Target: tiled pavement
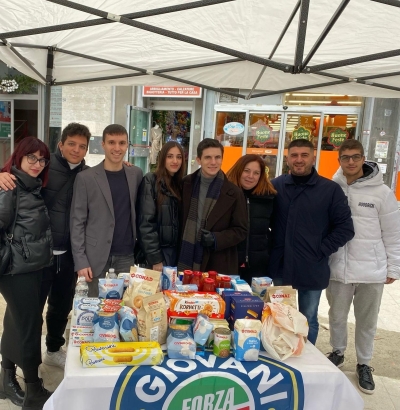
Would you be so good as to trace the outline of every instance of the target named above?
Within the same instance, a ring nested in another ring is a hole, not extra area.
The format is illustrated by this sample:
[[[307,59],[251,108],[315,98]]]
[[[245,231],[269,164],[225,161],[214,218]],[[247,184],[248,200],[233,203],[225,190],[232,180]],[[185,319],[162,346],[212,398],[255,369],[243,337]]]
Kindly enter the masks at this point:
[[[374,376],[376,387],[375,395],[367,395],[360,392],[361,397],[365,400],[365,410],[400,410],[400,373],[396,378],[392,378],[381,376]],[[385,287],[378,324],[378,330],[384,330],[394,332],[399,335],[397,347],[400,349],[400,281],[397,281],[393,284]],[[62,380],[64,372],[60,369],[42,364],[40,367],[40,373],[47,389],[54,390]],[[324,293],[321,299],[319,313],[320,318],[327,323],[328,313],[328,305]],[[0,410],[14,410],[21,409],[7,400],[0,400]],[[353,371],[345,371],[346,376],[350,379],[352,383],[356,386],[356,378]],[[354,324],[355,321],[352,309],[349,316],[349,322]],[[42,338],[42,347],[44,350],[44,335]],[[0,299],[0,305],[4,305],[4,301]],[[22,376],[19,380],[23,386]]]

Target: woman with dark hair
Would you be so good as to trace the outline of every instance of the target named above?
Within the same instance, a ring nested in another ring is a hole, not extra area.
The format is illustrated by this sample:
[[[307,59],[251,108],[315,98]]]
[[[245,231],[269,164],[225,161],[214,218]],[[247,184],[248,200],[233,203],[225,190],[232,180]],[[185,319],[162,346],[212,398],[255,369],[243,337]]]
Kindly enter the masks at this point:
[[[260,156],[252,154],[247,154],[240,158],[228,172],[227,177],[229,181],[242,188],[247,201],[248,223],[247,239],[238,245],[239,269],[240,276],[250,284],[252,277],[261,277],[268,276],[268,265],[271,242],[270,219],[273,209],[274,197],[277,193],[267,176],[265,170],[265,164]]]
[[[177,266],[177,252],[179,237],[179,212],[181,200],[181,182],[185,172],[184,153],[180,144],[175,141],[169,141],[162,148],[158,157],[158,164],[155,172],[146,174],[140,186],[138,194],[137,218],[138,224],[138,236],[139,244],[149,267],[154,270],[161,271],[163,266]]]
[[[4,327],[1,343],[0,399],[8,398],[15,404],[26,410],[40,410],[51,394],[43,386],[43,382],[38,376],[38,368],[41,362],[41,343],[42,313],[40,297],[43,268],[50,265],[52,258],[52,241],[48,213],[40,193],[41,188],[46,185],[48,178],[48,166],[50,158],[48,147],[41,141],[34,137],[27,137],[22,140],[1,170],[13,174],[16,178],[16,189],[8,191],[0,190],[0,218],[1,246],[5,246],[6,235],[12,243],[12,258],[8,267],[1,266],[4,273],[0,278],[0,291],[7,303],[4,319]],[[16,365],[22,369],[25,381],[25,392],[23,392],[16,378]]]

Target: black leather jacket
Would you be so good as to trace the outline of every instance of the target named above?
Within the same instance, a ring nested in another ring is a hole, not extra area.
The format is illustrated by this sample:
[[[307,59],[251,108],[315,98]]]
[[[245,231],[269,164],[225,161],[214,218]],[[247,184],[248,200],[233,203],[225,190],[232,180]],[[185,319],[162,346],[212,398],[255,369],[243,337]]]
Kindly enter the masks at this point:
[[[63,158],[58,148],[56,153],[52,154],[49,166],[49,179],[47,185],[41,192],[46,205],[49,209],[49,213],[52,233],[53,237],[53,246],[54,250],[66,250],[70,249],[70,231],[69,227],[70,217],[70,213],[73,191],[73,187],[76,176],[80,171],[88,168],[83,160],[78,166],[71,170],[69,165],[65,158]],[[62,188],[67,185],[67,190]]]
[[[137,216],[138,236],[139,244],[146,258],[148,264],[153,265],[164,261],[163,254],[161,248],[166,247],[177,248],[179,236],[179,207],[177,198],[172,195],[163,185],[162,191],[166,196],[160,210],[157,206],[156,177],[152,172],[145,175],[139,188],[137,206]]]
[[[14,231],[13,241],[15,251],[12,256],[12,263],[9,270],[6,274],[18,274],[31,272],[49,266],[52,262],[52,238],[48,213],[40,192],[42,185],[40,178],[33,178],[24,172],[13,167],[12,172],[17,178],[19,201],[19,208]],[[10,228],[14,219],[17,189],[10,191],[0,191],[0,229],[6,230]]]

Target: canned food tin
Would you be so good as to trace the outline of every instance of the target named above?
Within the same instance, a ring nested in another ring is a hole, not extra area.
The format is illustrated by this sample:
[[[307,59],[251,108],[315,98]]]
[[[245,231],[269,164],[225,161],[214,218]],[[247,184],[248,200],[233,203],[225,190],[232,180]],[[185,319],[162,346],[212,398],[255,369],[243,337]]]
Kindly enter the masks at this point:
[[[215,329],[214,330],[214,342],[213,351],[214,355],[218,357],[225,358],[229,357],[230,353],[231,337],[231,332],[230,330],[225,328],[220,327]]]

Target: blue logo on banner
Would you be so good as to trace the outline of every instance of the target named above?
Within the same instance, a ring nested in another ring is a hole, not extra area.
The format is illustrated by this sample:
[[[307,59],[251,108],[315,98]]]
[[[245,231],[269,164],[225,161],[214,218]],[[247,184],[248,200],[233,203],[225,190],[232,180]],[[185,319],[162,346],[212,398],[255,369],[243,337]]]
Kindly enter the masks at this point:
[[[225,359],[218,358],[210,353],[206,352],[204,357],[196,356],[196,360],[169,359],[165,357],[163,364],[159,366],[146,366],[128,367],[122,371],[114,389],[110,404],[110,410],[254,410],[259,409],[272,410],[304,410],[304,387],[301,372],[285,364],[266,357],[260,356],[258,362],[239,362],[232,357]]]

